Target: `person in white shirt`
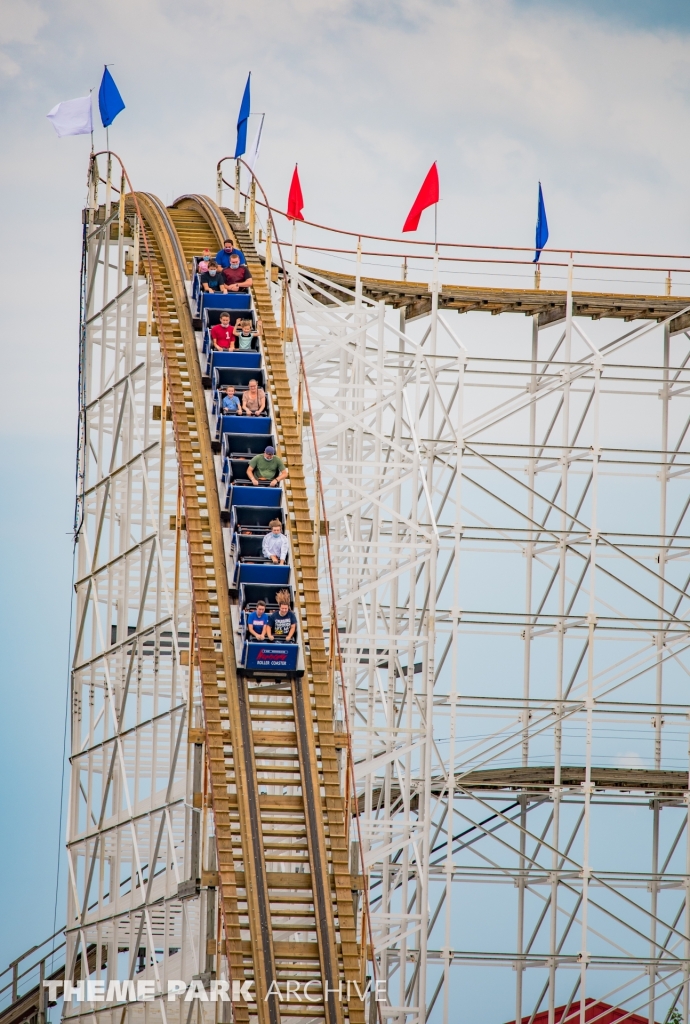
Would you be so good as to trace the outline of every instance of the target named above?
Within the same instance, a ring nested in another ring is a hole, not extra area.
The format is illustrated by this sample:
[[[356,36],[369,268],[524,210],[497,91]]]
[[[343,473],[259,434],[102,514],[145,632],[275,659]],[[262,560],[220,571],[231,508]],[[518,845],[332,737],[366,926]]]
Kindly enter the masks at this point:
[[[264,536],[262,544],[262,554],[268,559],[275,564],[285,564],[285,562],[289,548],[287,537],[282,532],[282,525],[279,519],[275,519],[269,523],[272,531]]]

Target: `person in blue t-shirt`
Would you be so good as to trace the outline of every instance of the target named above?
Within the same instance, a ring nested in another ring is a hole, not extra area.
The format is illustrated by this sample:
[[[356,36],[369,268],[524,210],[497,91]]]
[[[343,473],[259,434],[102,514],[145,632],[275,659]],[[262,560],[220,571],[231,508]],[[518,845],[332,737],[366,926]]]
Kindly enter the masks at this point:
[[[241,251],[234,248],[233,243],[231,239],[226,239],[221,250],[216,254],[216,262],[221,268],[226,269],[230,267],[230,259],[231,255],[239,255],[241,266],[247,263],[244,255]]]
[[[266,639],[270,639],[269,626],[269,617],[266,612],[265,602],[258,600],[256,607],[256,611],[250,613],[247,622],[247,639],[251,642],[260,642]]]
[[[226,415],[241,415],[242,413],[239,399],[234,392],[235,391],[234,386],[228,385],[226,388],[226,393],[222,400],[222,412]]]
[[[290,610],[290,596],[288,590],[277,591],[276,598],[279,610],[269,617],[268,638],[271,642],[280,643],[293,643],[296,639],[296,628],[297,622],[295,614]]]

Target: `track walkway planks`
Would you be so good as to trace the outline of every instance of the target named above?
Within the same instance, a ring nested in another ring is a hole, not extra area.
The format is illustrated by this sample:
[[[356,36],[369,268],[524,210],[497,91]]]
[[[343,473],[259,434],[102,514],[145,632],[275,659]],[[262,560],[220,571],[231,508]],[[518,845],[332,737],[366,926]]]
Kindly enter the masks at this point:
[[[566,291],[550,289],[521,289],[497,287],[491,288],[448,284],[444,283],[438,297],[439,309],[455,310],[461,313],[480,311],[492,314],[513,313],[538,317],[540,328],[564,320],[566,315]],[[575,291],[573,295],[573,316],[596,319],[609,318],[626,321],[653,320],[660,322],[675,315],[671,328],[674,333],[686,329],[690,324],[690,299],[686,296],[673,296]],[[361,281],[363,295],[374,301],[382,300],[394,308],[405,308],[407,321],[428,315],[432,309],[428,283],[363,277]],[[327,303],[324,293],[331,291],[335,298],[343,296],[338,286],[355,292],[355,277],[335,271],[304,266],[305,276],[302,286],[309,287],[309,271],[319,276],[319,288],[312,291],[315,300]]]
[[[278,1024],[282,1019],[323,1019],[329,1024],[364,1024],[364,1007],[357,994],[364,981],[357,935],[349,857],[349,830],[341,789],[334,731],[333,696],[324,644],[313,531],[302,464],[301,434],[296,421],[279,334],[256,252],[243,225],[233,222],[205,196],[184,196],[168,211],[154,197],[138,194],[150,249],[159,337],[165,357],[182,484],[193,581],[195,621],[205,716],[207,750],[218,851],[218,867],[227,956],[232,979],[255,982],[256,1002],[234,1004],[236,1020],[258,1019],[263,1024]],[[253,273],[255,305],[264,325],[264,354],[279,451],[290,470],[286,488],[295,579],[296,610],[299,614],[306,672],[289,686],[252,688],[236,668],[217,478],[195,337],[185,286],[193,256],[233,234]],[[283,1002],[287,981],[310,982],[311,1003]],[[291,796],[267,792],[289,786]]]

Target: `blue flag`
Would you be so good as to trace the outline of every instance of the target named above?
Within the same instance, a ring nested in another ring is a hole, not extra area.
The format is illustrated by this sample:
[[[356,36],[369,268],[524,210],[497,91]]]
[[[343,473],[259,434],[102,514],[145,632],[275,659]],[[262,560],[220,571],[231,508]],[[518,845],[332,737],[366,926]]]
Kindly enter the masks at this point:
[[[99,90],[99,109],[103,127],[106,128],[111,125],[117,115],[125,108],[125,104],[114,81],[106,65],[103,75]]]
[[[538,196],[538,211],[536,229],[536,242],[535,240],[536,252],[533,262],[537,263],[540,257],[542,248],[546,245],[549,235],[548,225],[541,183],[539,181]]]
[[[234,157],[236,159],[242,156],[246,151],[248,119],[250,115],[250,85],[251,71],[248,76],[239,112],[237,126],[237,139]]]

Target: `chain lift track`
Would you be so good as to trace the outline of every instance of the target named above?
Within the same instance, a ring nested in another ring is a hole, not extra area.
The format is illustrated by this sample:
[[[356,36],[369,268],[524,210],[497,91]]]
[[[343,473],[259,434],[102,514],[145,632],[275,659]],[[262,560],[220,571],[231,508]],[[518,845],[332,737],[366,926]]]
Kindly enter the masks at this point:
[[[137,194],[148,245],[158,336],[164,355],[181,478],[193,588],[194,624],[203,697],[207,765],[210,777],[226,955],[231,979],[255,981],[256,1002],[248,1009],[241,1001],[233,1007],[238,1022],[256,1014],[263,1024],[278,1024],[281,1018],[279,992],[288,976],[313,981],[322,998],[301,1012],[337,1024],[345,1017],[354,1022],[364,1021],[363,1006],[353,985],[363,981],[355,923],[346,820],[335,744],[332,689],[324,644],[311,521],[301,461],[301,445],[278,334],[266,286],[254,283],[255,306],[263,321],[269,389],[281,453],[289,468],[287,495],[295,570],[299,582],[296,593],[305,647],[306,676],[291,681],[292,730],[278,733],[266,731],[269,694],[254,695],[236,669],[216,472],[192,320],[185,285],[189,261],[202,244],[219,244],[233,233],[223,213],[205,196],[185,196],[169,211],[152,195]],[[276,760],[299,769],[300,797],[262,796],[258,790]],[[304,835],[310,873],[270,869],[286,860],[284,835]],[[249,241],[237,230],[234,237],[246,253],[250,269],[257,258]],[[284,932],[315,933],[316,942],[281,938]],[[299,1007],[290,1007],[289,1017],[301,1017]]]

